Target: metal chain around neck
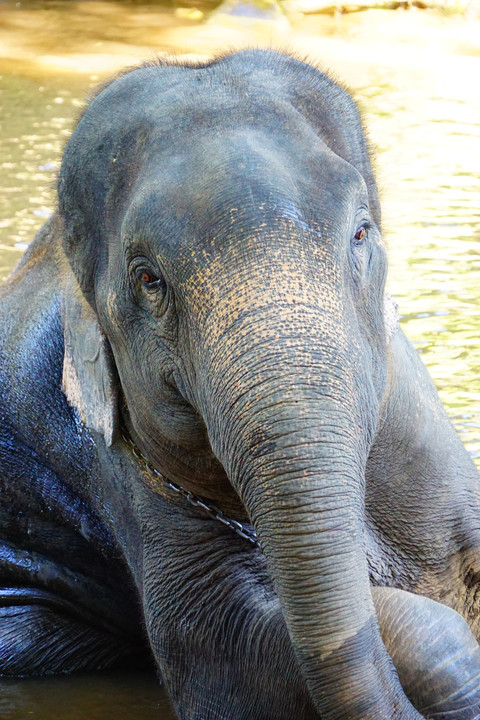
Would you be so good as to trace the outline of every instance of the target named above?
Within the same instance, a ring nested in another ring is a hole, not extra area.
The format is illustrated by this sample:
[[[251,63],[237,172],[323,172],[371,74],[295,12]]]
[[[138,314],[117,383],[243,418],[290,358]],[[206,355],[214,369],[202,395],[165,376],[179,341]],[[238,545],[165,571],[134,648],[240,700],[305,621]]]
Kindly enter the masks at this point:
[[[146,470],[160,480],[165,487],[173,491],[178,495],[184,498],[194,507],[199,508],[211,518],[217,520],[221,523],[229,528],[238,535],[255,546],[260,547],[256,533],[253,529],[232,518],[226,517],[222,510],[213,504],[185,489],[176,483],[164,477],[146,458],[132,440],[123,433],[123,440],[130,449],[135,457],[144,464]]]

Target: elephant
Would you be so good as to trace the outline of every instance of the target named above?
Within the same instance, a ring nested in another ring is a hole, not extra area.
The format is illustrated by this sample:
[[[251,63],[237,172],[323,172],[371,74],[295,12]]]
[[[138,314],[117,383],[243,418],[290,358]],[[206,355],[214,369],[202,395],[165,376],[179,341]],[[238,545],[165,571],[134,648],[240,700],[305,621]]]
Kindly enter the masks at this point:
[[[480,718],[480,491],[478,470],[456,434],[424,365],[398,324],[396,305],[385,291],[387,263],[378,193],[361,118],[349,91],[316,67],[287,53],[251,48],[198,63],[162,59],[128,69],[100,87],[87,104],[65,148],[58,176],[56,209],[0,290],[0,475],[1,479],[0,674],[4,676],[53,674],[142,664],[155,667],[181,720],[392,720]]]

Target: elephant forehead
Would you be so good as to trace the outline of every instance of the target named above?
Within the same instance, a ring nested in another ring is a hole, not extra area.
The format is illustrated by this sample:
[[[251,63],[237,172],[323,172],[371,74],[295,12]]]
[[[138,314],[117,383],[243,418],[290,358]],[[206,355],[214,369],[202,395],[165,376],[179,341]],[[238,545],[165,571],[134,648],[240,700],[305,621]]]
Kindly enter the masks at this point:
[[[319,138],[280,137],[256,128],[248,128],[219,136],[213,131],[206,137],[196,138],[180,152],[161,150],[151,153],[142,180],[135,186],[135,195],[123,220],[122,233],[129,238],[148,237],[161,255],[172,255],[176,262],[202,258],[209,262],[219,251],[223,254],[229,245],[246,247],[256,240],[263,245],[267,237],[282,244],[301,234],[314,239],[320,246],[336,235],[351,231],[353,217],[359,205],[367,202],[367,190],[361,174],[347,162],[338,157]]]
[[[208,313],[214,306],[231,304],[230,318],[241,309],[252,308],[265,301],[292,309],[299,304],[316,306],[324,294],[323,305],[331,313],[338,310],[338,300],[331,291],[332,284],[339,285],[356,211],[361,199],[366,200],[366,190],[360,174],[347,162],[339,158],[320,141],[307,147],[303,157],[295,145],[287,148],[257,130],[253,132],[236,132],[227,137],[218,138],[163,158],[161,174],[154,168],[142,185],[124,220],[123,233],[135,242],[135,238],[148,239],[148,244],[174,283],[177,293],[194,314]]]
[[[199,67],[175,65],[136,68],[111,82],[96,96],[79,123],[78,128],[84,137],[94,130],[96,137],[100,133],[117,134],[140,120],[160,137],[167,137],[170,143],[177,141],[181,147],[189,142],[190,134],[194,128],[216,128],[219,133],[241,124],[253,125],[266,119],[271,128],[283,125],[285,107],[301,104],[303,109],[297,116],[297,123],[309,105],[315,105],[325,93],[330,101],[322,103],[322,128],[331,124],[325,121],[339,111],[346,110],[345,103],[352,105],[351,99],[323,75],[309,66],[297,63],[290,58],[284,58],[288,71],[275,66],[281,56],[275,56],[277,62],[272,66],[265,53],[260,53],[255,67],[247,67],[240,52],[221,62]],[[343,128],[336,127],[336,138],[339,143]]]
[[[248,201],[250,195],[256,199],[274,192],[299,203],[306,192],[311,196],[303,204],[312,200],[327,188],[347,187],[367,195],[365,182],[358,170],[331,150],[328,146],[314,131],[310,124],[286,105],[280,128],[278,114],[275,124],[270,124],[265,117],[221,131],[214,127],[207,129],[192,127],[189,134],[189,143],[178,147],[164,144],[163,140],[152,140],[143,173],[147,185],[160,188],[167,202],[171,197],[201,206],[208,202],[218,206],[226,195],[237,201]]]
[[[174,204],[178,213],[186,214],[185,205],[196,206],[207,197],[204,187],[224,184],[225,175],[235,166],[239,172],[269,173],[290,196],[326,182],[325,170],[335,165],[335,159],[344,158],[343,171],[338,166],[335,184],[342,184],[338,175],[352,174],[353,165],[366,181],[373,209],[377,204],[358,114],[350,96],[320,72],[287,56],[258,51],[235,54],[205,65],[187,68],[179,65],[137,68],[114,80],[94,98],[67,144],[59,178],[60,206],[65,215],[83,217],[90,228],[100,227],[105,215],[111,216],[113,207],[124,209],[123,200],[131,201],[134,188],[148,176],[160,185],[169,183],[168,194],[163,187],[164,206]],[[231,185],[233,204],[250,193],[251,183]],[[241,140],[233,138],[236,132],[244,135]],[[323,159],[318,155],[323,143]]]

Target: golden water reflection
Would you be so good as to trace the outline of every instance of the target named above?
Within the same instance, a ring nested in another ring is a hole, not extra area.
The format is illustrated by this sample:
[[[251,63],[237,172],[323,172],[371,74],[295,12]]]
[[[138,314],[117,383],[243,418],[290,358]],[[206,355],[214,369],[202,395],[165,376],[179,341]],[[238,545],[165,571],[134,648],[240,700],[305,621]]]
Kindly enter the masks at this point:
[[[0,12],[1,129],[0,134],[0,277],[5,277],[54,205],[53,184],[61,150],[84,98],[96,83],[119,68],[156,53],[210,54],[220,49],[264,44],[290,48],[328,67],[349,83],[362,108],[376,157],[383,200],[384,231],[389,247],[390,265],[389,288],[399,301],[403,326],[422,354],[449,410],[473,455],[480,458],[480,85],[473,79],[480,77],[480,23],[421,12],[370,11],[336,18],[297,14],[268,23],[259,18],[235,18],[220,14],[207,18],[214,3],[195,6],[188,0],[184,7],[128,2],[2,2]]]

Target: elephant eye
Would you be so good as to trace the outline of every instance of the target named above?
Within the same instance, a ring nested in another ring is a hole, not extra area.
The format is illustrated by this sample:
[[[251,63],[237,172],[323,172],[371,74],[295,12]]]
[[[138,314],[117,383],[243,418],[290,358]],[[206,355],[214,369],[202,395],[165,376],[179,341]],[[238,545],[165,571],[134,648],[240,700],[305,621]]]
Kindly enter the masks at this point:
[[[149,268],[144,267],[140,267],[137,271],[136,275],[144,287],[148,290],[155,290],[162,287],[164,284],[163,278],[158,275],[152,270]]]
[[[158,277],[156,276],[151,272],[147,270],[143,270],[141,274],[140,278],[142,282],[146,285],[150,285],[155,283],[158,279]]]
[[[353,238],[352,243],[355,246],[359,246],[363,244],[367,237],[369,225],[365,223],[358,227]]]

